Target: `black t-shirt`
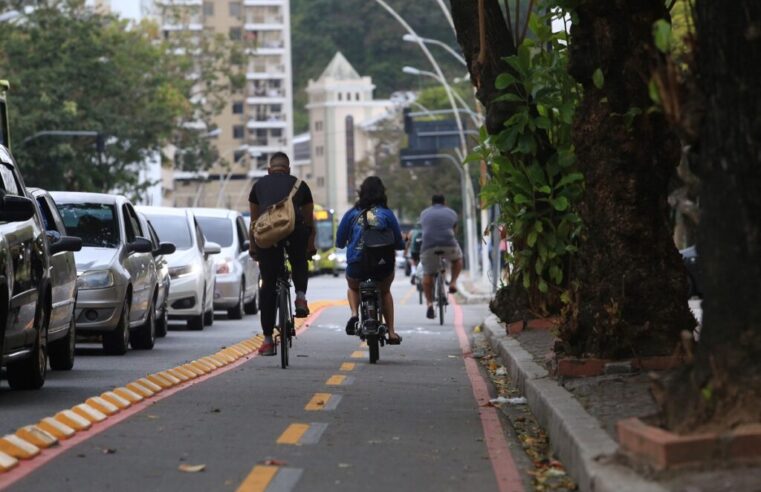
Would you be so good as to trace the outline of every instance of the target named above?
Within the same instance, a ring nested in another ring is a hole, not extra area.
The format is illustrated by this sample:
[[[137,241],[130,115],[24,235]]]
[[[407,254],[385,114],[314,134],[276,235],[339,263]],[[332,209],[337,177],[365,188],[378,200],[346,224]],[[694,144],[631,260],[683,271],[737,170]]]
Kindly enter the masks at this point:
[[[265,209],[274,204],[279,202],[288,196],[296,182],[297,178],[291,175],[282,173],[273,173],[265,176],[258,180],[253,186],[249,195],[249,202],[259,205],[259,213],[263,213]],[[305,181],[302,181],[300,186],[293,199],[297,223],[303,223],[303,219],[300,208],[301,206],[313,203],[311,191]]]

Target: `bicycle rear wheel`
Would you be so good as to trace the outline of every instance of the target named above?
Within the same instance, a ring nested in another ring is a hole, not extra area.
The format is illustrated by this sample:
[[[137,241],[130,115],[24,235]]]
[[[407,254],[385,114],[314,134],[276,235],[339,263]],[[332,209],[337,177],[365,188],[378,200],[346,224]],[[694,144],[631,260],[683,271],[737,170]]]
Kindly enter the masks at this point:
[[[280,344],[281,366],[284,370],[288,365],[288,353],[290,333],[289,332],[288,306],[287,293],[281,290],[278,295],[278,324],[280,332]]]
[[[437,300],[439,315],[440,325],[444,325],[444,312],[446,300],[445,296],[444,287],[444,279],[442,274],[437,275]]]
[[[369,363],[374,364],[379,360],[379,339],[377,335],[369,335],[366,340],[369,350]]]

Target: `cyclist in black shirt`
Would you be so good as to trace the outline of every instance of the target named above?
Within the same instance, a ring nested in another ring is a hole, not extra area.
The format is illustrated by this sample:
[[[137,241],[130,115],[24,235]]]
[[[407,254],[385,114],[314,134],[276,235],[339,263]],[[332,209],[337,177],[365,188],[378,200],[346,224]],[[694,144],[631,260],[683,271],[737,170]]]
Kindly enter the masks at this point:
[[[313,201],[311,191],[303,180],[293,199],[296,216],[296,226],[293,233],[285,240],[296,296],[295,303],[295,317],[308,317],[309,312],[306,296],[308,280],[308,259],[316,250],[314,244],[315,237],[313,223]],[[262,327],[265,340],[258,352],[262,355],[275,355],[275,348],[272,337],[275,324],[276,306],[276,283],[278,274],[284,263],[283,256],[283,249],[279,246],[263,248],[250,244],[250,255],[258,261],[262,283],[259,295]],[[260,179],[253,186],[249,196],[249,201],[252,224],[256,221],[261,211],[287,197],[298,179],[290,174],[290,161],[285,153],[277,152],[270,159],[267,176]]]

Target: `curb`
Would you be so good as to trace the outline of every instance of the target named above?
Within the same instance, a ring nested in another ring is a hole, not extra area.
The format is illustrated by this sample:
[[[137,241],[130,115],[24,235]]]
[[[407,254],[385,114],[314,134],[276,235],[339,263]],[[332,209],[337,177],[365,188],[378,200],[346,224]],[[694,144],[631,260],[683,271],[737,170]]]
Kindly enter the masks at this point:
[[[484,333],[506,367],[513,382],[526,398],[532,412],[549,436],[552,449],[559,457],[582,491],[597,492],[663,492],[667,490],[658,484],[647,480],[622,465],[614,464],[610,458],[617,452],[618,445],[602,428],[597,420],[589,414],[569,392],[548,376],[548,371],[534,362],[533,357],[513,338],[507,335],[503,324],[492,314],[484,322]]]

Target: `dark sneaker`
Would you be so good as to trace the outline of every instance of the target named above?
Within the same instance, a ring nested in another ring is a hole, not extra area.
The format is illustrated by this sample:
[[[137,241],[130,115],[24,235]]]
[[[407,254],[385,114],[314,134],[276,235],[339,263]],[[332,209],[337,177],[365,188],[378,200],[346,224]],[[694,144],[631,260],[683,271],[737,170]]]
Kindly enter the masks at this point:
[[[358,317],[356,316],[352,316],[348,321],[345,328],[347,336],[348,335],[356,335],[356,326],[358,322]]]
[[[276,355],[276,351],[275,344],[270,342],[264,342],[258,350],[258,354],[262,356],[272,356]]]
[[[450,292],[448,293],[454,294],[458,292],[458,290],[455,285],[450,285],[448,291]]]
[[[435,314],[434,307],[432,306],[428,306],[426,316],[429,319],[433,319],[435,318]]]
[[[307,300],[298,298],[295,301],[295,318],[304,318],[308,317],[310,312],[308,306]]]

